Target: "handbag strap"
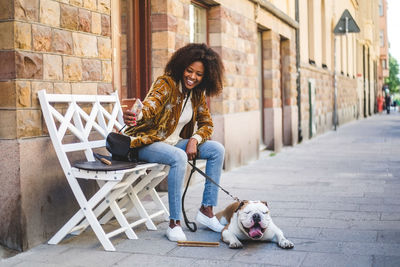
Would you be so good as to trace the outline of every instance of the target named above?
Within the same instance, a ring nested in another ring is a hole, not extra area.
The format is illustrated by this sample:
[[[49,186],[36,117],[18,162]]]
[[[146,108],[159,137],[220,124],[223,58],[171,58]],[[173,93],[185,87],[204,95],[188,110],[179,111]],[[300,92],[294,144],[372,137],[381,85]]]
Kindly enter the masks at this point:
[[[179,117],[181,116],[183,112],[190,97],[191,91],[192,90],[190,90],[184,103],[184,105],[181,111],[181,113]]]

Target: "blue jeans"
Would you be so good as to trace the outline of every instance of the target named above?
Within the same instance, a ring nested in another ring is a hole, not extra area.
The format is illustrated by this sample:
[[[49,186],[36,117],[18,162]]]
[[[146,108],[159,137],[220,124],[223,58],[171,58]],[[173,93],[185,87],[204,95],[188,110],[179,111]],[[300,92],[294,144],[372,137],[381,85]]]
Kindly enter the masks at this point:
[[[181,204],[182,186],[185,176],[188,158],[185,151],[188,139],[184,139],[179,141],[177,145],[173,146],[162,142],[157,142],[140,148],[138,152],[140,160],[168,165],[171,167],[168,175],[168,197],[169,203],[170,219],[177,220],[181,220]],[[221,174],[223,165],[225,151],[223,146],[219,143],[215,141],[206,141],[198,147],[199,154],[198,158],[207,160],[206,167],[206,174],[212,178],[215,182],[219,184]],[[218,190],[219,188],[206,179],[203,194],[202,204],[205,206],[217,206]]]

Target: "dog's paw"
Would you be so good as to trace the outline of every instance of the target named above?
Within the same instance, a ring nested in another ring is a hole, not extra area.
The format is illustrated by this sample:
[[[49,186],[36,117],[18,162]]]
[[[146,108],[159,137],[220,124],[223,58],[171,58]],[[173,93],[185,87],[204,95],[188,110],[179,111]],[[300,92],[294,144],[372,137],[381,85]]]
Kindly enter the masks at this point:
[[[229,248],[234,249],[236,249],[243,248],[243,244],[239,241],[234,241],[236,242],[232,242],[229,244]]]
[[[282,239],[278,244],[279,247],[286,249],[292,249],[294,246],[294,244],[290,241],[286,239]]]

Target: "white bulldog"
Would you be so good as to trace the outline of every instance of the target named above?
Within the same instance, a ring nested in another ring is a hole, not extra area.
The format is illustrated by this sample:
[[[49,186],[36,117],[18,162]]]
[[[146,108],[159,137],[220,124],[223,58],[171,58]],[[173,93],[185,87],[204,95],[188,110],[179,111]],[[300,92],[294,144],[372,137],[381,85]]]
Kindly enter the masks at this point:
[[[280,248],[290,249],[294,247],[293,243],[285,238],[282,231],[273,223],[269,213],[269,209],[266,202],[260,201],[246,201],[236,202],[230,205],[222,211],[216,214],[217,218],[220,220],[221,224],[226,225],[221,234],[222,240],[229,245],[230,248],[242,248],[243,244],[238,240],[252,240],[276,242]]]

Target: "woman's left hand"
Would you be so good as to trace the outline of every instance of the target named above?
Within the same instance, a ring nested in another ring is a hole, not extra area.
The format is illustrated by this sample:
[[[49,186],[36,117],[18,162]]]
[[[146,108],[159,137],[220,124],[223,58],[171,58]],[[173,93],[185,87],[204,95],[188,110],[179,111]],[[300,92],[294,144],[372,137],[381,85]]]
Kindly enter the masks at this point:
[[[186,149],[186,153],[188,157],[188,160],[192,160],[196,158],[197,154],[197,140],[194,138],[190,138],[187,144]]]

